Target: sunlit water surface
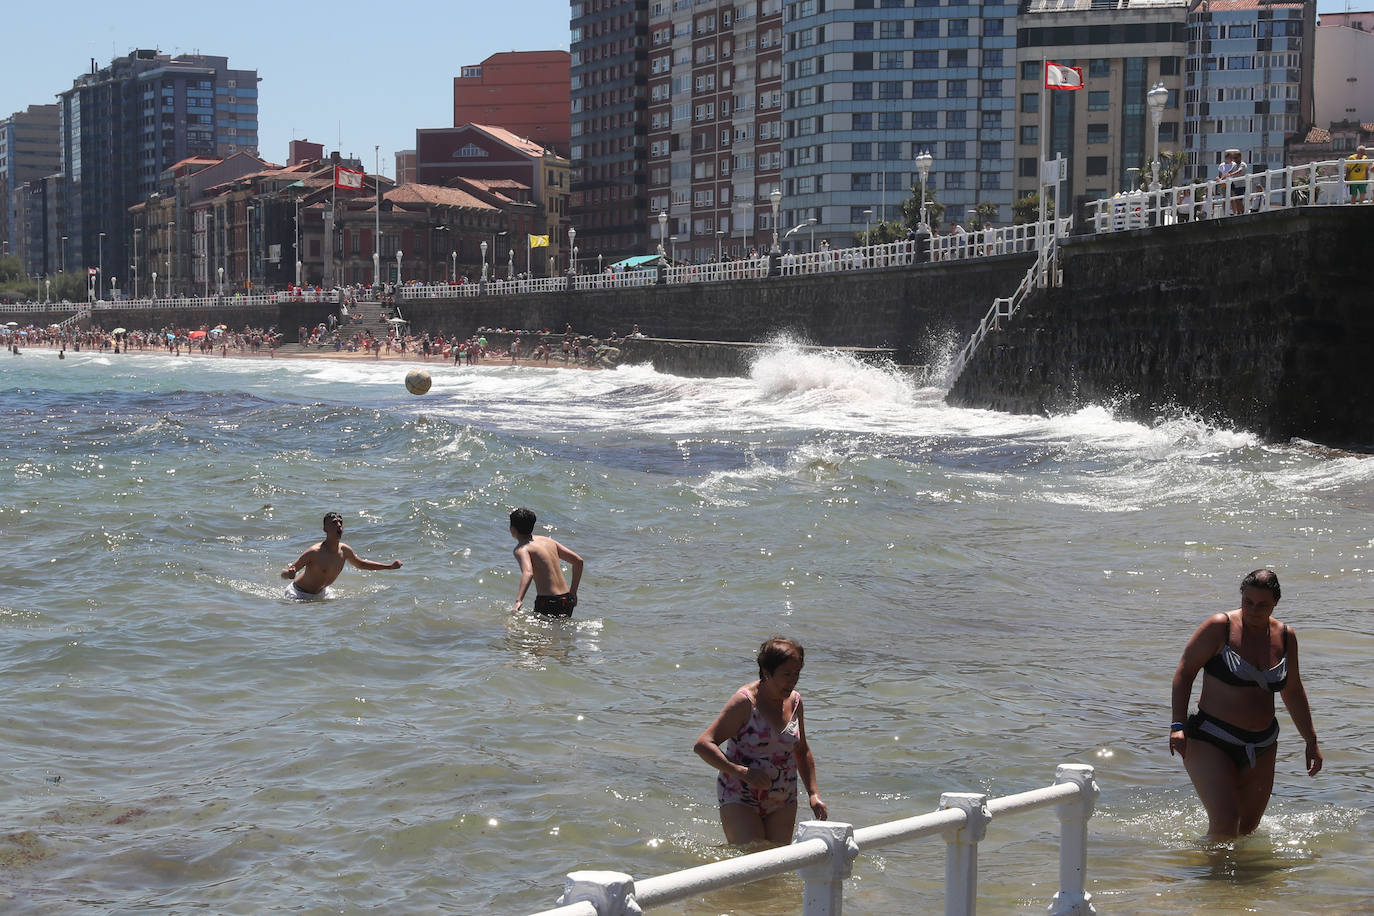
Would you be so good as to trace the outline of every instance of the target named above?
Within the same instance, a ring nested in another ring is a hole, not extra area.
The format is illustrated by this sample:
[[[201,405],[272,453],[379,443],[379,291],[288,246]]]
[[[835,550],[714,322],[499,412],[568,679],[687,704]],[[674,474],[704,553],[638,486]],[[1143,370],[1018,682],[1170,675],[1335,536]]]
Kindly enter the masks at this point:
[[[1279,446],[1183,418],[1148,426],[1114,419],[1109,404],[1050,419],[954,409],[897,373],[793,350],[762,360],[748,379],[683,379],[632,367],[606,373],[431,365],[435,387],[421,399],[405,393],[400,364],[68,354],[33,351],[0,359],[0,515],[9,556],[0,575],[0,813],[0,909],[7,913],[264,912],[524,913],[553,906],[568,870],[612,867],[644,878],[724,857],[711,771],[691,753],[692,741],[736,687],[753,677],[753,649],[775,632],[804,641],[808,728],[832,817],[861,826],[933,810],[942,791],[1018,792],[1050,783],[1059,762],[1093,763],[1103,792],[1091,826],[1089,885],[1101,913],[1372,913],[1370,611],[1374,460],[1297,444]],[[1200,841],[1206,821],[1167,742],[1169,679],[1185,639],[1208,612],[1234,607],[1239,576],[1266,563],[1279,569],[1286,593],[1278,613],[1301,633],[1304,672],[1328,766],[1309,780],[1286,712],[1274,801],[1257,836],[1216,849]],[[980,912],[1042,913],[1055,889],[1057,822],[1048,810],[994,822],[981,854]],[[571,622],[509,614],[518,581],[505,516],[515,504],[533,507],[548,531],[589,558],[581,605]],[[940,910],[944,844],[927,840],[862,856],[846,889],[847,913],[926,913]],[[342,511],[346,540],[364,557],[405,562],[400,572],[345,571],[329,602],[287,603],[276,573],[319,536],[322,514]],[[800,908],[794,876],[708,896],[672,913],[788,914]]]

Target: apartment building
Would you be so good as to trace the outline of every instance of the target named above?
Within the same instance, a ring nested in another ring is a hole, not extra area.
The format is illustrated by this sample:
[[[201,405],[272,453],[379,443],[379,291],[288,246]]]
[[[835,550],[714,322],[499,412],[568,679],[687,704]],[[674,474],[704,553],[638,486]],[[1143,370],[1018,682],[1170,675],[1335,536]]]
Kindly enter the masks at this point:
[[[491,55],[479,64],[463,66],[454,81],[454,128],[469,124],[495,125],[566,156],[569,150],[570,76],[570,53],[560,50],[502,52]]]
[[[24,186],[58,172],[59,165],[59,134],[57,105],[33,105],[0,121],[0,250],[21,258],[26,274],[46,272],[42,239],[43,229],[33,224],[29,202],[33,199]],[[36,238],[41,244],[32,244]]]

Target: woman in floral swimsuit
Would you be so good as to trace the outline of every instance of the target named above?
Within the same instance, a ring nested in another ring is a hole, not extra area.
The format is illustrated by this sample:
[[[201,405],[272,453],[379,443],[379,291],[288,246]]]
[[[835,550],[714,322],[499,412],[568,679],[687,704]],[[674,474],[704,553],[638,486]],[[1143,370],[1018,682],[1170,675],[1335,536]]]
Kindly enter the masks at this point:
[[[776,637],[765,642],[758,652],[759,679],[740,688],[697,740],[694,751],[718,771],[717,792],[723,828],[729,844],[745,844],[763,841],[775,846],[790,844],[797,814],[797,778],[800,774],[814,817],[824,820],[829,814],[817,791],[814,760],[806,740],[801,696],[795,690],[804,662],[804,648],[794,640]]]

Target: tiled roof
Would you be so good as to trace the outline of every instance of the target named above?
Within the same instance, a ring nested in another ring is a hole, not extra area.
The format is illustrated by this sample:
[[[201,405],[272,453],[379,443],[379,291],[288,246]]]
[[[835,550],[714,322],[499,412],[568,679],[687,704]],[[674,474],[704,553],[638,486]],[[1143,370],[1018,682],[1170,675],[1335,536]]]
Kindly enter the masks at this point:
[[[1331,138],[1330,131],[1322,128],[1312,127],[1307,134],[1303,142],[1312,143],[1325,143],[1330,142]]]
[[[1303,4],[1302,0],[1252,0],[1208,0],[1207,4],[1212,12],[1269,9],[1276,7],[1296,7],[1301,8]]]
[[[526,138],[522,138],[508,130],[497,126],[477,124],[473,124],[472,126],[532,156],[542,157],[544,153],[543,146]]]
[[[459,189],[423,184],[412,183],[399,186],[384,193],[384,198],[394,204],[418,203],[432,205],[448,206],[487,210],[498,209]]]

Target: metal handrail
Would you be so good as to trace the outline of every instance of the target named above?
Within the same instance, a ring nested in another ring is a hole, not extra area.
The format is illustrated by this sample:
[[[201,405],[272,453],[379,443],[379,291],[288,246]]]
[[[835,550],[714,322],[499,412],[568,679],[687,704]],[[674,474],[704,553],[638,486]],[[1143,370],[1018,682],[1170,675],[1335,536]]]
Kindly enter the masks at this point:
[[[724,860],[638,881],[626,874],[612,871],[583,871],[568,873],[558,906],[533,916],[629,916],[711,892],[797,870],[805,881],[802,916],[843,916],[843,881],[851,875],[853,861],[865,851],[906,841],[940,835],[946,839],[945,916],[972,916],[976,906],[978,861],[977,848],[994,818],[1050,807],[1057,808],[1061,829],[1058,890],[1050,904],[1050,916],[1085,916],[1094,912],[1086,887],[1087,825],[1099,793],[1092,766],[1066,763],[1057,768],[1053,785],[991,800],[982,793],[943,793],[938,811],[863,828],[832,821],[806,821],[798,826],[792,845]]]

